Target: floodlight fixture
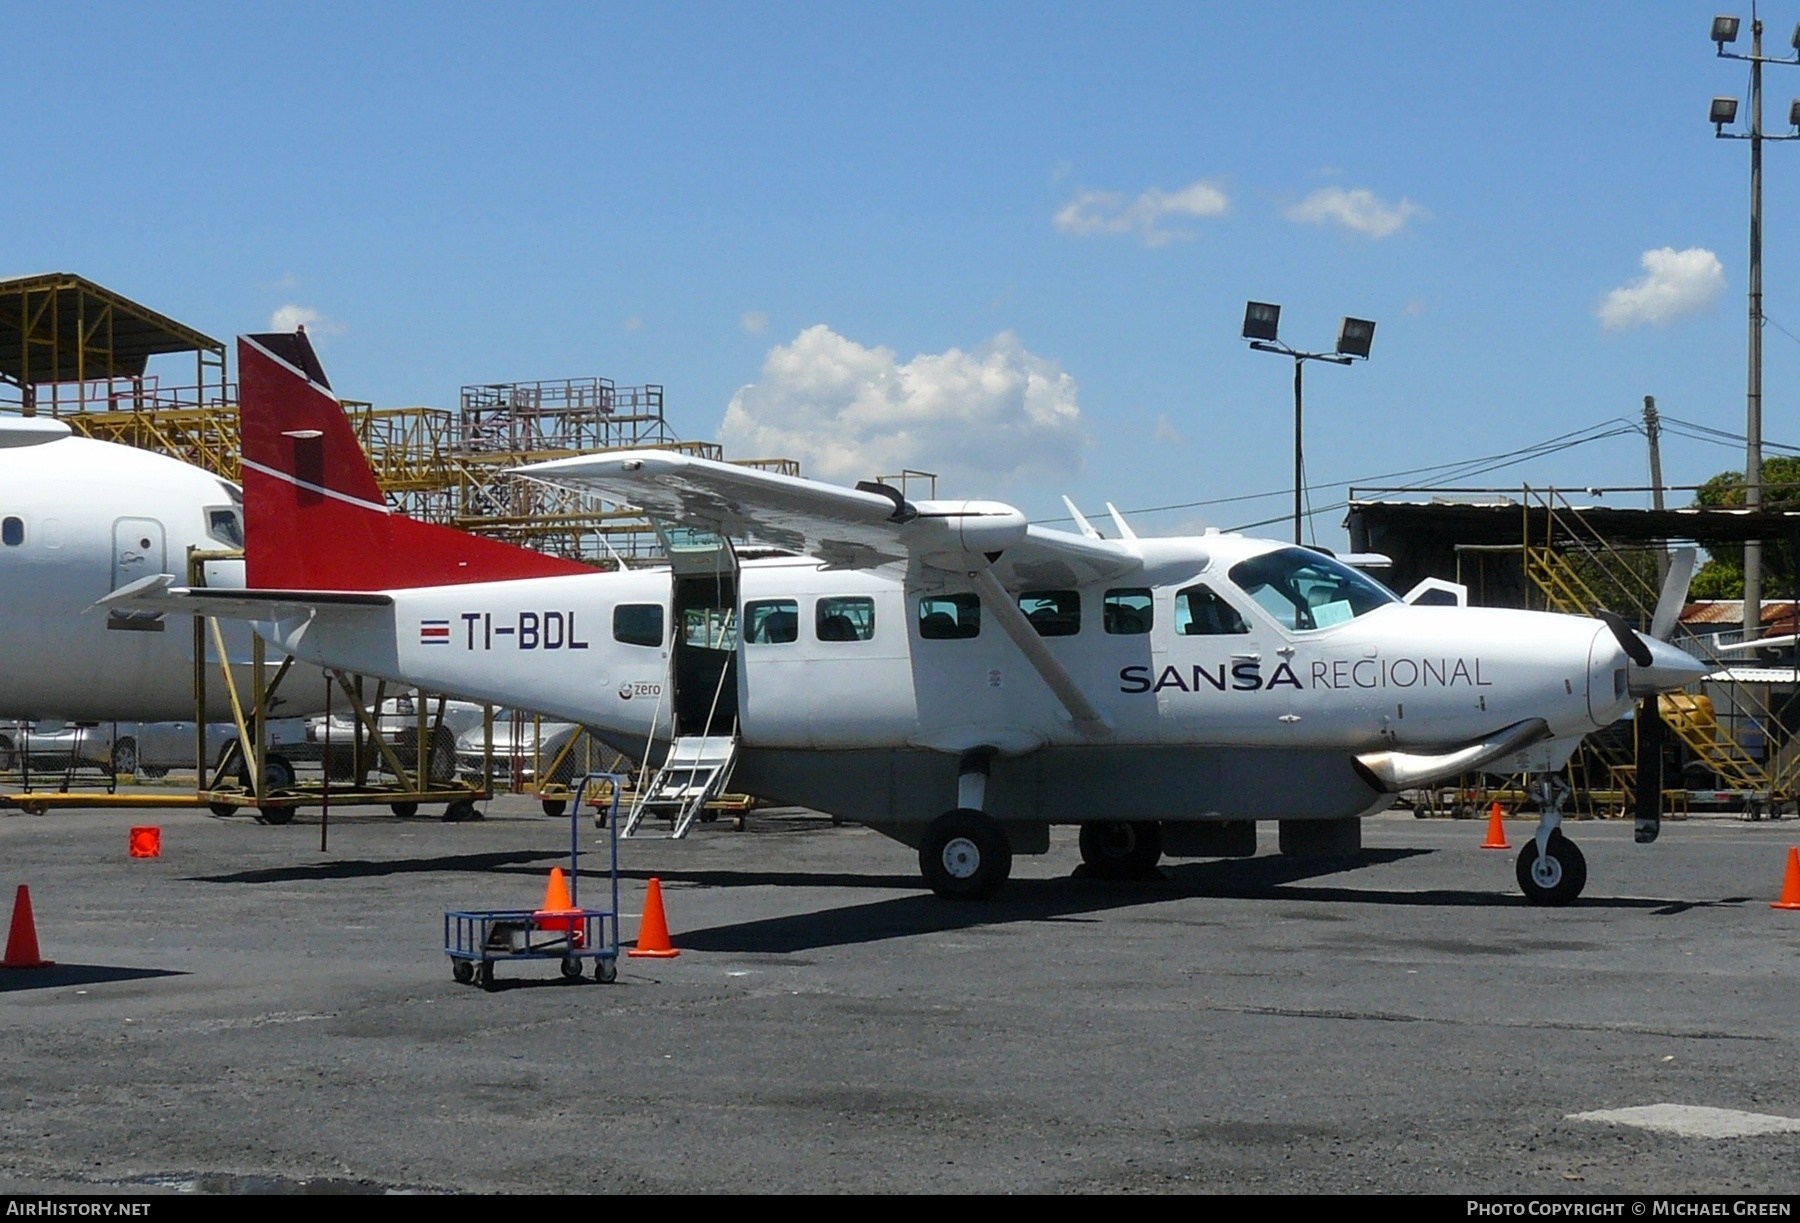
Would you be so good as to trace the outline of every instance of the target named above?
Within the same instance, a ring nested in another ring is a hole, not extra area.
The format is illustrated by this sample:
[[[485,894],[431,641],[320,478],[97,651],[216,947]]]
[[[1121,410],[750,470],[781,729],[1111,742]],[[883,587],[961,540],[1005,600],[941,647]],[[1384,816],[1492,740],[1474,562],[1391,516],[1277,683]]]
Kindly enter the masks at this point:
[[[1246,304],[1242,333],[1243,338],[1255,341],[1276,342],[1281,308],[1278,304],[1251,301]]]
[[[1734,97],[1714,97],[1710,104],[1709,121],[1714,123],[1716,129],[1734,123],[1739,101]]]
[[[1335,350],[1339,355],[1364,359],[1368,359],[1376,323],[1369,320],[1344,317],[1341,322]]]
[[[1711,39],[1722,49],[1723,45],[1736,42],[1739,32],[1740,20],[1737,16],[1717,15],[1713,19],[1711,29]]]

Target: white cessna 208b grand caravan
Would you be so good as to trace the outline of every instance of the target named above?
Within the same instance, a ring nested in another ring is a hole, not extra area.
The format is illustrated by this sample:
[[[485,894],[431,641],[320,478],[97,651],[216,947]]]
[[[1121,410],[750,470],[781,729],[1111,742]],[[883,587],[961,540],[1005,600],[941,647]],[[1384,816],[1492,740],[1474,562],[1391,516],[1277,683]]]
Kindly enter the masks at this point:
[[[1148,869],[1162,854],[1235,857],[1254,847],[1254,820],[1279,820],[1296,846],[1391,805],[1396,791],[1486,767],[1495,771],[1560,768],[1581,737],[1626,715],[1636,699],[1691,684],[1705,669],[1686,654],[1610,620],[1522,611],[1410,604],[1321,552],[1233,535],[1155,539],[1046,530],[995,501],[911,501],[881,484],[845,489],[660,451],[615,452],[524,467],[523,476],[596,492],[670,524],[671,566],[609,574],[391,513],[305,335],[248,336],[239,340],[248,590],[214,592],[151,576],[113,597],[115,604],[252,617],[278,647],[307,661],[581,722],[619,749],[662,766],[640,789],[682,828],[730,771],[734,789],[843,816],[917,847],[924,878],[945,897],[989,897],[1007,879],[1014,852],[1045,852],[1050,823],[1081,824],[1083,855],[1098,872]],[[1520,882],[1533,901],[1563,903],[1580,892],[1587,870],[1551,803],[1520,861]],[[733,550],[733,537],[773,546]]]

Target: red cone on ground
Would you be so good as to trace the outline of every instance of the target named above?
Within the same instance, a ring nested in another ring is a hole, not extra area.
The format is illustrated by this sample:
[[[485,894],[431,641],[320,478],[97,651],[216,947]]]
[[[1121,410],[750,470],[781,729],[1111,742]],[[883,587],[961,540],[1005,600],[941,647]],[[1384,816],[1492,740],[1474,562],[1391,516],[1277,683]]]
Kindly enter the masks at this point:
[[[665,915],[659,878],[650,878],[646,895],[643,915],[636,947],[627,953],[630,957],[672,958],[681,953],[672,946]]]
[[[1506,839],[1504,830],[1502,808],[1500,802],[1496,801],[1491,806],[1487,837],[1481,848],[1505,850],[1511,848]]]
[[[1800,847],[1791,847],[1788,858],[1784,883],[1780,900],[1771,903],[1772,908],[1787,910],[1800,910]]]
[[[137,826],[130,829],[128,843],[128,855],[133,858],[154,858],[160,856],[160,826]]]
[[[0,964],[4,968],[36,968],[52,966],[54,962],[41,958],[28,888],[21,884],[17,891],[4,960]]]

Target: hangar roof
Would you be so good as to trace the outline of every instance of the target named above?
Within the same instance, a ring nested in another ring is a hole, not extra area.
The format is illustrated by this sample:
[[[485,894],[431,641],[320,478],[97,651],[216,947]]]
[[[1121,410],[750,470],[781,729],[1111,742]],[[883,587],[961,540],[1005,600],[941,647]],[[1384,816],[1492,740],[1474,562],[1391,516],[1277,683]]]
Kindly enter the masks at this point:
[[[1553,514],[1542,502],[1526,506],[1512,500],[1482,502],[1352,500],[1348,508],[1349,517],[1367,526],[1444,538],[1459,544],[1519,546],[1528,519],[1532,541],[1540,543],[1554,534],[1558,540],[1577,538],[1573,528],[1579,523],[1581,539],[1600,537],[1616,543],[1655,543],[1674,540],[1724,542],[1755,540],[1786,541],[1800,528],[1800,511],[1684,507],[1661,510],[1637,509],[1601,505],[1557,507]]]
[[[0,377],[23,386],[143,375],[149,356],[168,353],[207,352],[223,360],[226,347],[219,341],[75,274],[48,273],[0,280]]]

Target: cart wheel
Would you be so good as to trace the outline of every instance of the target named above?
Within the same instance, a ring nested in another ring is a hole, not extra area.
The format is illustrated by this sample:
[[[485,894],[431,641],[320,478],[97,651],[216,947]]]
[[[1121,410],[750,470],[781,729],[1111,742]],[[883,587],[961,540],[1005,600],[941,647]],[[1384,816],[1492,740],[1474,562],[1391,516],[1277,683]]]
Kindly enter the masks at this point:
[[[579,959],[572,956],[562,958],[560,968],[563,978],[570,980],[578,980],[582,974],[582,969]]]
[[[598,982],[604,984],[613,983],[617,977],[617,965],[615,959],[602,957],[596,960],[595,977]]]
[[[209,808],[214,815],[224,818],[234,816],[239,809],[237,805],[220,802],[209,803]]]
[[[567,809],[567,801],[562,799],[543,799],[541,804],[545,815],[549,817],[554,818],[564,815]]]
[[[494,972],[493,962],[484,960],[477,970],[477,981],[481,988],[491,992],[497,988]]]
[[[417,802],[406,801],[408,802],[398,802],[390,804],[393,813],[396,817],[409,818],[416,815],[419,807]]]
[[[452,972],[454,980],[460,984],[466,985],[471,983],[476,975],[475,966],[471,961],[465,959],[457,958],[452,960]]]

